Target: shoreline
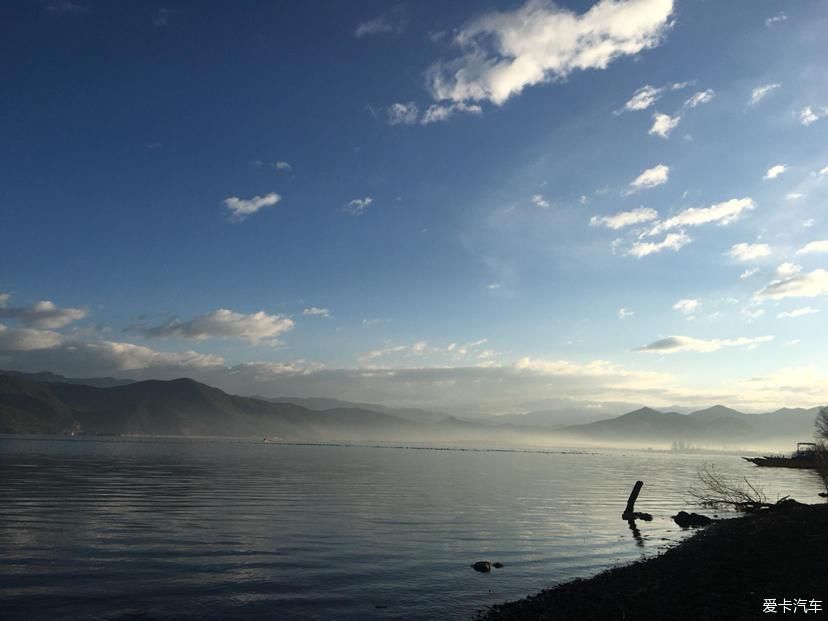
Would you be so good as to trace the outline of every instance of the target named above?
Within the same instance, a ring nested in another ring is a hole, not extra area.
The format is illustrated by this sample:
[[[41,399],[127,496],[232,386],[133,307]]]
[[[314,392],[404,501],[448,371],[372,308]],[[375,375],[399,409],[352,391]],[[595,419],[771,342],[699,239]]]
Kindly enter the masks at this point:
[[[748,619],[769,618],[763,610],[765,599],[776,599],[776,614],[809,614],[816,618],[828,613],[828,503],[808,505],[795,505],[718,521],[656,557],[607,570],[590,578],[563,583],[522,599],[494,605],[477,613],[476,621],[534,621],[558,619],[599,620],[633,620]],[[818,601],[822,610],[804,613],[801,606],[794,612],[794,604],[798,599]],[[791,608],[784,613],[782,606],[787,598]]]

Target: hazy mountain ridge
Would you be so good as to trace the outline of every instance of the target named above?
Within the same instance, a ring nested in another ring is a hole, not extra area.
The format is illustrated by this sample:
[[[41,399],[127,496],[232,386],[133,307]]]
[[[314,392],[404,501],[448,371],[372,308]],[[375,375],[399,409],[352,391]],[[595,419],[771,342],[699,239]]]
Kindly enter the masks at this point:
[[[106,388],[131,384],[137,380],[108,377],[72,378],[46,371],[31,373],[9,370],[0,369],[0,375],[7,375],[29,380],[36,381],[54,383],[80,384],[102,388]]]
[[[59,433],[236,436],[269,436],[286,440],[321,441],[411,440],[416,441],[516,441],[524,443],[564,441],[602,443],[668,443],[684,441],[710,446],[768,440],[803,441],[811,439],[818,408],[786,408],[763,414],[748,414],[719,405],[685,414],[644,407],[615,417],[573,425],[548,426],[550,421],[561,422],[579,416],[579,410],[560,410],[522,415],[508,415],[472,420],[411,408],[396,408],[324,398],[312,399],[265,399],[233,395],[187,378],[168,381],[150,380],[98,388],[80,380],[54,381],[59,377],[49,373],[28,374],[0,372],[0,433]],[[34,381],[31,377],[47,377],[49,381]]]
[[[643,440],[671,442],[675,441],[722,442],[728,443],[787,438],[808,441],[813,435],[815,418],[820,408],[786,408],[763,414],[748,414],[719,405],[685,414],[674,412],[664,412],[650,408],[642,408],[615,418],[586,424],[566,427],[562,432],[594,439],[624,441]]]

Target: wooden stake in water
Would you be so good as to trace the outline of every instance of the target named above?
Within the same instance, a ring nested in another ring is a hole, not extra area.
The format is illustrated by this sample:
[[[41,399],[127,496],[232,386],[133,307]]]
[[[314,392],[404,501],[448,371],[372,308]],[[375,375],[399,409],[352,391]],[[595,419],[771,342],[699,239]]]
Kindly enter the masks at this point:
[[[622,519],[635,519],[635,503],[643,485],[643,482],[639,480],[635,484],[628,499],[625,511],[622,515]]]

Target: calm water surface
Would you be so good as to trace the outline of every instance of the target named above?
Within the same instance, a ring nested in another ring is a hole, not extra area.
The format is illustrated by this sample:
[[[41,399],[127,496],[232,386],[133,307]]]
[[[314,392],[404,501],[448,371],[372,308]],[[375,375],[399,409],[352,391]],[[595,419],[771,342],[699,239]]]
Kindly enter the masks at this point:
[[[759,481],[771,497],[788,494],[808,502],[816,501],[817,481],[809,472],[757,468],[732,456],[677,455],[642,452],[486,452],[326,446],[292,446],[233,441],[105,439],[28,439],[0,437],[0,613],[2,619],[467,619],[484,605],[521,597],[544,587],[652,554],[686,536],[668,517],[680,509],[693,509],[685,495],[703,461],[732,474],[746,474]],[[653,523],[639,523],[642,539],[637,541],[620,515],[633,482],[640,478],[646,482],[637,509],[654,514]],[[468,567],[475,560],[501,561],[507,567],[482,575]]]

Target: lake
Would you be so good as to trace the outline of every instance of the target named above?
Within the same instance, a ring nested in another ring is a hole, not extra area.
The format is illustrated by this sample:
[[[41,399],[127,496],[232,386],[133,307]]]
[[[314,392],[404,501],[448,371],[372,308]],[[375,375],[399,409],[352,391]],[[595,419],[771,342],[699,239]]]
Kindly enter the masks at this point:
[[[487,604],[518,598],[553,584],[656,553],[686,536],[669,518],[680,509],[694,510],[685,493],[704,461],[730,474],[751,476],[774,498],[787,494],[805,502],[817,502],[817,477],[806,471],[756,468],[735,456],[600,450],[517,452],[338,446],[294,446],[229,440],[89,438],[29,438],[0,436],[0,607],[2,619],[467,619]],[[638,522],[642,539],[637,540],[620,516],[635,479],[646,482],[636,508],[654,514],[653,523]],[[506,567],[482,575],[469,567],[476,560],[501,561]]]

